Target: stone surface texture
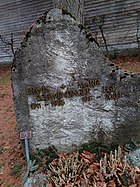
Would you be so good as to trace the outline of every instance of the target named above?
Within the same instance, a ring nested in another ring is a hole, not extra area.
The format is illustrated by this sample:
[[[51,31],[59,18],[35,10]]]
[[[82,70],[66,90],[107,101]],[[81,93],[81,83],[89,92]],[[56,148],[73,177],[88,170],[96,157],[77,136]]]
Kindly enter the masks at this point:
[[[140,148],[137,149],[129,153],[127,156],[130,160],[132,165],[135,166],[139,167],[140,169]]]
[[[54,9],[45,15],[33,25],[27,34],[20,48],[16,53],[12,70],[13,91],[16,115],[19,132],[31,130],[34,134],[30,142],[30,146],[34,151],[36,148],[43,149],[53,144],[59,150],[68,150],[76,145],[78,146],[91,140],[98,140],[105,143],[115,142],[124,143],[134,138],[140,138],[140,76],[124,72],[117,67],[110,63],[108,59],[104,56],[102,51],[99,49],[91,35],[68,14],[64,14],[62,10],[58,9]],[[63,94],[56,97],[61,103],[55,106],[53,99],[46,96],[59,93]],[[45,87],[47,91],[36,93],[33,89]],[[36,100],[40,95],[45,95],[46,100]],[[69,95],[67,90],[76,90],[76,94]],[[38,103],[39,107],[35,109],[31,107],[33,103]],[[94,80],[97,84],[93,85]],[[32,89],[32,95],[30,92]]]

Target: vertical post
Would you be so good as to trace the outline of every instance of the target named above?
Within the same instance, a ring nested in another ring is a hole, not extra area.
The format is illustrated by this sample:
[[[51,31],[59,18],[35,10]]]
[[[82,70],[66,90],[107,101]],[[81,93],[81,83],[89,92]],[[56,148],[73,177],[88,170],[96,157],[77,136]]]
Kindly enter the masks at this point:
[[[28,138],[29,140],[32,136],[32,132],[31,131],[27,131],[25,132],[21,132],[20,135],[20,140],[24,140],[25,146],[25,151],[27,163],[29,165],[30,158],[29,155],[29,151]]]
[[[30,161],[29,154],[29,149],[28,142],[27,133],[25,136],[25,141],[24,139],[25,145],[25,150],[26,156],[27,164],[29,164],[29,159]]]
[[[74,16],[78,23],[79,22],[81,24],[83,24],[84,20],[83,22],[84,12],[84,0],[54,0],[54,7],[57,8],[63,9],[66,10],[72,14],[72,16]]]

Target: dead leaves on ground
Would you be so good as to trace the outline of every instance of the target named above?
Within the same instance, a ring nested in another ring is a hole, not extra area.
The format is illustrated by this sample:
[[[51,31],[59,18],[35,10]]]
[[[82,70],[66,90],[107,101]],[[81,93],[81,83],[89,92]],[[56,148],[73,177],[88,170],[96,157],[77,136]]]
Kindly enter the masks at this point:
[[[123,154],[121,149],[120,146],[116,152],[115,150],[115,153],[110,152],[110,155],[104,154],[104,157],[98,163],[95,159],[95,154],[93,154],[88,151],[83,151],[81,154],[73,152],[73,153],[69,155],[65,153],[63,153],[59,154],[59,158],[54,160],[49,166],[49,170],[48,174],[51,180],[50,181],[49,187],[104,187],[123,187],[127,186],[132,187],[136,187],[140,186],[140,169],[137,167],[133,168],[130,164],[129,162]]]

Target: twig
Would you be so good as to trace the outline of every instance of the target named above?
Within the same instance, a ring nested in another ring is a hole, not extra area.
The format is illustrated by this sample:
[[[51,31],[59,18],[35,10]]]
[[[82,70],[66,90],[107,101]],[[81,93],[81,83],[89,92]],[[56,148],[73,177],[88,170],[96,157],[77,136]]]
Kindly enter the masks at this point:
[[[101,33],[104,43],[107,55],[107,57],[109,53],[106,39],[104,33],[103,27],[105,18],[105,16],[101,16],[100,18],[100,22],[99,27]]]
[[[13,33],[11,33],[11,35],[10,42],[6,41],[6,39],[1,35],[0,34],[0,39],[6,46],[10,46],[13,56],[15,56],[14,45]]]

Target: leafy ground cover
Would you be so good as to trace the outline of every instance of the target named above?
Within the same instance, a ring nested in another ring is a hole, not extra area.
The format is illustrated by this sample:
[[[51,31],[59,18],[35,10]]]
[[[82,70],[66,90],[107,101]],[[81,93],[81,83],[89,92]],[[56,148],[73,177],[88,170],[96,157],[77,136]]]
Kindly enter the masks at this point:
[[[3,187],[20,187],[22,186],[20,180],[21,174],[23,170],[25,163],[24,155],[23,151],[18,143],[18,136],[16,126],[14,111],[12,98],[12,94],[10,80],[10,67],[6,67],[2,66],[1,68],[0,66],[0,186]]]
[[[54,186],[60,186],[60,180],[62,184],[67,180],[74,186],[83,185],[87,186],[92,186],[91,183],[95,184],[95,186],[100,187],[106,186],[110,187],[117,186],[129,186],[133,187],[140,186],[137,181],[140,181],[139,174],[140,173],[139,168],[136,168],[131,170],[130,165],[125,163],[121,156],[122,161],[116,160],[112,161],[115,157],[115,153],[112,153],[113,157],[106,156],[105,152],[102,156],[103,160],[98,161],[95,158],[95,154],[85,150],[83,152],[77,153],[73,153],[70,155],[63,153],[57,156],[56,160],[51,160],[52,162],[49,169],[46,169],[46,166],[51,161],[45,158],[40,164],[40,172],[46,172],[50,175],[51,181],[48,187]],[[25,157],[24,152],[22,148],[18,143],[18,135],[17,131],[12,98],[11,81],[10,79],[11,75],[10,66],[0,66],[0,187],[22,187],[21,180],[25,171],[26,167]],[[126,71],[131,72],[140,73],[140,58],[129,57],[125,55],[121,55],[116,58],[112,60],[117,65]],[[66,167],[69,163],[73,167],[72,171],[69,167],[69,173]],[[66,183],[65,186],[69,187],[71,185]],[[116,154],[116,159],[118,159],[118,151]],[[108,170],[107,167],[111,167],[113,169]],[[79,170],[76,169],[78,165],[79,166]],[[56,171],[56,165],[58,169]],[[70,177],[71,174],[74,177]],[[127,178],[123,181],[122,179]],[[46,165],[44,163],[48,163]]]
[[[36,159],[39,166],[39,170],[31,175],[28,181],[32,180],[32,184],[37,187],[33,181],[36,177],[40,178],[41,184],[45,184],[45,186],[50,187],[93,187],[126,187],[124,186],[133,187],[140,187],[140,170],[137,166],[132,164],[131,160],[129,158],[129,152],[134,149],[139,147],[140,149],[140,144],[135,143],[137,142],[132,141],[132,143],[126,145],[123,149],[119,146],[115,149],[114,145],[109,147],[98,142],[89,144],[86,144],[81,147],[79,151],[74,152],[70,154],[65,153],[65,152],[58,154],[55,148],[51,147],[45,150],[39,150],[34,157]],[[41,177],[40,174],[46,174],[46,180]],[[53,153],[53,158],[51,157]]]
[[[140,51],[136,51],[135,53],[121,53],[115,54],[112,56],[111,57],[111,61],[119,67],[125,71],[130,72],[136,73],[140,73]]]

